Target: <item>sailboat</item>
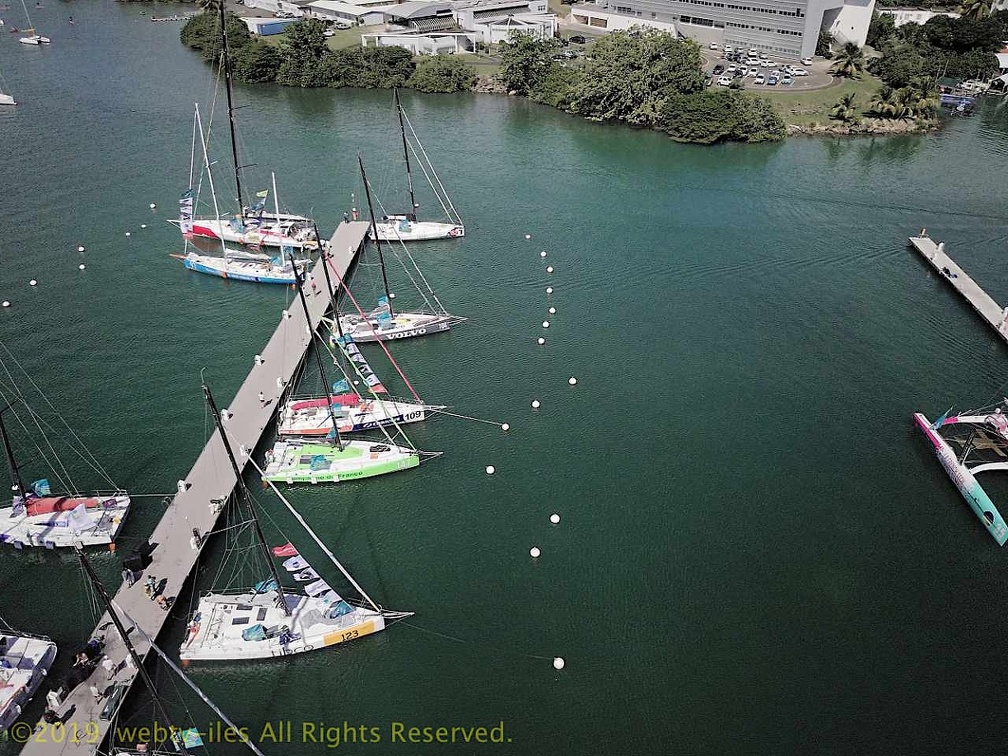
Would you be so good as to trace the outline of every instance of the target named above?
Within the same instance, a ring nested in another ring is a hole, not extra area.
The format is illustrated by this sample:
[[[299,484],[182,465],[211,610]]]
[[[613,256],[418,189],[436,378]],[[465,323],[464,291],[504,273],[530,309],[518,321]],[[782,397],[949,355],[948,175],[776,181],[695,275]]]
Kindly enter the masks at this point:
[[[422,457],[437,456],[430,453],[422,454],[411,446],[402,446],[393,442],[382,423],[376,423],[385,438],[385,442],[361,440],[342,440],[335,402],[323,400],[329,417],[327,436],[323,442],[280,440],[266,456],[266,465],[263,477],[267,481],[293,483],[334,483],[360,479],[406,470],[419,466]],[[319,349],[315,349],[316,363],[323,386],[329,386]],[[310,318],[302,285],[299,279],[296,283],[299,298],[308,323]]]
[[[38,34],[33,25],[25,2],[22,0],[22,5],[30,27],[22,31],[27,35],[18,40],[23,44],[35,45],[48,44],[51,40],[47,37]]]
[[[949,477],[998,545],[1003,546],[1008,538],[1008,527],[998,510],[975,476],[983,472],[1008,471],[1008,462],[1004,461],[1008,447],[1008,419],[999,404],[953,416],[950,409],[933,423],[922,413],[913,413],[915,423],[928,439],[935,453]],[[951,439],[962,446],[958,455],[939,431],[944,428],[962,428],[967,431],[966,439]],[[1001,403],[1008,407],[1008,398]]]
[[[245,203],[237,145],[235,111],[233,103],[231,62],[228,47],[224,3],[220,3],[220,29],[222,45],[223,73],[226,95],[234,178],[240,212],[227,219],[221,216],[214,193],[215,218],[193,218],[191,211],[188,222],[180,221],[183,235],[188,238],[193,236],[258,247],[274,247],[312,250],[318,247],[317,239],[312,235],[312,221],[304,216],[280,212],[274,179],[273,191],[275,210],[272,214],[264,210],[269,190],[258,191],[256,204],[250,206]],[[208,175],[210,163],[205,158],[204,165]],[[190,193],[193,178],[191,169],[190,178]],[[193,159],[196,145],[193,141]],[[211,192],[215,192],[211,180]]]
[[[357,639],[384,630],[387,622],[409,617],[413,613],[385,610],[369,596],[275,486],[270,484],[274,492],[303,528],[360,596],[359,600],[347,599],[338,594],[300,554],[292,542],[270,550],[260,526],[254,502],[245,484],[209,388],[204,384],[204,394],[237,479],[237,502],[244,505],[254,538],[256,552],[263,557],[269,577],[248,588],[232,594],[212,592],[201,596],[188,624],[187,634],[178,654],[183,661],[222,661],[242,659],[280,657],[319,649]],[[275,562],[280,558],[288,582],[298,582],[298,590],[287,589]],[[270,479],[250,455],[249,460],[265,479]]]
[[[428,411],[444,409],[444,406],[423,404],[407,380],[407,385],[413,393],[415,402],[385,398],[388,392],[350,336],[341,332],[338,337],[334,335],[330,340],[330,347],[338,348],[351,372],[347,372],[338,360],[333,360],[343,373],[343,378],[332,385],[333,394],[328,397],[308,397],[294,398],[286,402],[279,412],[277,431],[279,436],[324,437],[333,433],[334,421],[338,431],[343,434],[376,429],[381,426],[399,425],[423,421]],[[331,294],[331,308],[336,311],[335,294],[327,266],[323,265],[328,290]],[[351,384],[360,382],[371,396],[366,397],[351,389]],[[334,323],[339,327],[338,318]]]
[[[8,105],[13,106],[17,104],[14,99],[13,96],[5,93],[0,88],[0,105]],[[3,80],[2,76],[0,76],[0,83],[4,83],[4,87],[6,84]]]
[[[12,403],[0,410],[0,435],[11,476],[12,499],[9,506],[0,508],[0,543],[8,543],[19,549],[26,547],[64,548],[80,543],[87,545],[100,545],[113,543],[124,522],[130,506],[130,498],[126,492],[119,490],[108,493],[96,493],[86,496],[75,494],[53,494],[48,479],[37,480],[29,488],[21,474],[21,467],[16,460],[4,418],[8,411],[24,426],[20,418],[14,413]],[[88,460],[100,473],[104,473],[88,452]]]
[[[0,733],[4,733],[21,715],[25,706],[32,698],[45,678],[57,653],[57,647],[49,638],[16,632],[3,622],[4,627],[0,631]]]
[[[418,277],[426,285],[430,299],[414,280],[418,292],[423,296],[428,311],[395,312],[393,304],[394,297],[389,288],[387,272],[370,191],[362,156],[358,154],[358,160],[364,185],[372,227],[372,234],[377,252],[385,296],[378,299],[378,306],[366,314],[359,306],[344,282],[340,282],[356,309],[355,313],[342,313],[338,315],[340,334],[345,333],[357,342],[391,341],[443,332],[466,320],[448,313],[430,287],[412,256],[399,239],[400,244]],[[413,277],[407,267],[407,271],[412,281]]]
[[[399,120],[410,203],[410,210],[403,214],[384,215],[381,221],[374,226],[372,239],[391,241],[412,241],[462,237],[465,233],[463,222],[447,194],[412,126],[406,115],[397,88],[393,91],[395,104]],[[421,221],[417,219],[416,210],[420,207],[416,200],[412,177],[410,157],[411,149],[417,163],[427,179],[449,222]],[[406,130],[407,123],[416,146],[408,140]]]
[[[251,249],[232,250],[221,237],[221,255],[209,255],[196,248],[189,249],[189,234],[194,227],[193,212],[194,196],[191,188],[180,199],[180,227],[186,240],[187,254],[170,256],[182,260],[185,267],[196,272],[212,275],[227,279],[267,284],[291,285],[297,277],[295,271],[303,275],[310,263],[309,259],[295,260],[291,262],[281,255],[273,256]],[[201,117],[197,103],[195,110],[193,144],[198,140],[202,148],[203,162],[213,199],[215,211],[219,213]],[[195,153],[191,165],[191,186],[195,161]],[[274,198],[276,202],[275,174],[273,180]]]

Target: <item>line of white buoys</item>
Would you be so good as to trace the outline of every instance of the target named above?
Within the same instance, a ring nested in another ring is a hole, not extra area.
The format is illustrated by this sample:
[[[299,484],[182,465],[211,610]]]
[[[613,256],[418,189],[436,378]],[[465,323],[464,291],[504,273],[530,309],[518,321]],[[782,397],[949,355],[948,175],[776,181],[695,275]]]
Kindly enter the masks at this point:
[[[537,546],[533,546],[530,550],[530,556],[534,559],[538,558],[541,554],[541,550]]]
[[[559,523],[561,519],[559,514],[558,513],[554,513],[550,515],[550,522],[555,525]]]
[[[35,279],[31,279],[29,282],[30,286],[35,287],[37,284],[37,280]]]
[[[79,245],[77,249],[78,252],[81,253],[85,252],[85,248],[83,245]]]
[[[85,264],[81,263],[83,264],[79,264],[79,270],[83,271],[86,267]]]
[[[542,324],[542,327],[545,328],[549,328],[550,324],[548,320],[544,320]]]
[[[554,307],[550,307],[548,310],[549,314],[552,315],[556,314],[556,308]]]
[[[547,256],[547,252],[544,250],[540,252],[540,256],[541,258],[545,258]]]
[[[561,657],[555,657],[553,660],[553,667],[558,671],[563,669],[565,665],[565,660]]]
[[[501,428],[503,431],[507,431],[510,429],[510,425],[507,423],[503,423],[502,425],[501,423]]]
[[[493,465],[489,465],[485,467],[486,474],[491,475],[495,474],[495,468]]]
[[[573,376],[571,376],[568,380],[569,385],[573,386],[577,384],[577,378]]]
[[[540,346],[545,344],[545,338],[541,337],[540,336],[537,340],[538,345],[540,345]]]
[[[554,272],[554,268],[551,266],[547,266],[546,271],[547,273],[551,274]]]
[[[149,208],[153,210],[154,209],[156,209],[156,203],[151,202],[149,205]]]
[[[551,287],[546,287],[545,291],[547,295],[549,295],[553,293],[553,288]]]
[[[531,402],[531,406],[533,409],[537,409],[541,406],[539,400],[536,399]]]

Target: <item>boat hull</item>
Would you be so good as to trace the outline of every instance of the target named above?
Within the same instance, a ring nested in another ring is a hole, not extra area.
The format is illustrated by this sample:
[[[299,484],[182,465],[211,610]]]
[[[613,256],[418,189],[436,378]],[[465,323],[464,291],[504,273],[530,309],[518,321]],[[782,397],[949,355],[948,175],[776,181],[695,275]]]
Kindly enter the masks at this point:
[[[379,399],[360,401],[348,404],[341,403],[342,396],[332,396],[339,433],[363,432],[385,426],[422,422],[426,417],[427,405]],[[295,400],[287,403],[281,411],[278,422],[278,436],[325,437],[332,431],[332,420],[324,398],[308,400]]]
[[[295,604],[287,616],[277,605],[277,592],[270,592],[265,594],[237,596],[211,594],[200,599],[197,610],[198,621],[191,622],[187,638],[180,649],[180,659],[184,661],[231,661],[241,659],[278,658],[334,646],[378,632],[385,628],[385,617],[377,612],[356,607],[351,613],[329,620],[324,614],[332,604],[317,598],[286,595]],[[253,623],[262,625],[270,630],[265,638],[247,641],[241,633]],[[279,628],[288,627],[288,637],[283,639]]]
[[[417,241],[464,237],[465,233],[463,224],[420,221],[407,221],[405,222],[386,222],[376,223],[377,239],[384,241]],[[369,237],[374,238],[373,232]]]
[[[226,221],[199,219],[193,221],[191,235],[206,238],[253,246],[284,247],[291,247],[298,250],[317,250],[317,243],[313,237],[311,227],[303,228],[293,236],[274,230],[272,224],[255,229],[238,230]]]
[[[349,333],[355,342],[395,341],[449,331],[460,319],[451,315],[434,315],[419,313],[399,313],[389,321],[380,321],[376,318],[362,318],[356,315],[340,315],[340,323],[345,333]]]
[[[314,484],[347,482],[407,470],[419,466],[419,454],[414,450],[389,444],[366,441],[344,441],[342,451],[325,443],[311,442],[279,441],[267,455],[266,466],[263,471],[263,480],[291,484]]]
[[[6,651],[0,654],[0,659],[5,661],[3,682],[6,683],[0,689],[0,733],[5,732],[16,721],[20,718],[24,708],[38,690],[49,671],[57,652],[57,646],[47,639],[3,633],[2,636],[6,642]]]
[[[80,543],[86,546],[106,545],[114,542],[127,516],[130,505],[130,497],[122,494],[60,499],[62,508],[57,510],[32,514],[29,509],[16,516],[11,507],[0,508],[0,543],[10,544],[17,549],[28,547],[61,548],[72,547]],[[71,513],[72,508],[79,503],[84,503],[86,521],[75,525]]]
[[[294,274],[289,265],[285,268],[280,268],[269,263],[249,261],[226,260],[222,257],[199,255],[190,252],[187,256],[181,258],[185,267],[192,271],[231,280],[243,281],[266,284],[293,285],[295,281]]]
[[[0,105],[8,105],[13,106],[17,104],[12,96],[7,94],[0,93]]]
[[[922,413],[913,413],[914,421],[930,442],[942,466],[963,497],[991,535],[999,545],[1003,546],[1008,538],[1008,526],[991,500],[974,476],[958,459],[949,445],[932,427],[930,422]]]

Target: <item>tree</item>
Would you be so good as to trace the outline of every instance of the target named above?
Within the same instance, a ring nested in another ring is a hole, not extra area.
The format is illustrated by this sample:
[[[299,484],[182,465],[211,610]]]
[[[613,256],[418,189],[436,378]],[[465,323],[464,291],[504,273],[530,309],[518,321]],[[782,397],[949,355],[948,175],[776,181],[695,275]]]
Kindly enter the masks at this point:
[[[962,18],[976,21],[988,17],[991,13],[993,6],[993,0],[964,0],[961,10]]]
[[[634,125],[649,126],[654,124],[667,98],[673,94],[688,94],[702,91],[705,79],[698,45],[693,40],[679,40],[672,34],[661,30],[634,28],[628,31],[616,31],[597,40],[586,53],[583,74],[572,98],[570,111],[594,120],[620,120]]]
[[[529,32],[512,32],[508,42],[502,42],[499,47],[501,67],[497,77],[508,91],[521,95],[527,95],[539,85],[550,73],[552,68],[560,65],[552,58],[560,47],[559,42],[551,38],[539,38]]]
[[[451,55],[437,55],[423,58],[418,64],[407,85],[419,91],[425,92],[446,93],[471,90],[477,79],[476,70],[462,59]]]
[[[870,102],[868,108],[868,112],[878,117],[885,118],[892,118],[896,117],[899,109],[899,104],[896,99],[896,91],[890,86],[883,86],[874,96]]]
[[[856,97],[854,93],[849,93],[842,96],[838,102],[833,107],[830,112],[830,118],[846,123],[853,123],[860,119],[856,105]]]
[[[277,71],[276,79],[278,83],[288,86],[307,87],[320,87],[329,84],[325,76],[325,60],[329,52],[324,35],[325,24],[317,19],[306,19],[287,26],[281,51],[281,61]]]
[[[867,33],[866,44],[876,49],[880,48],[884,42],[895,36],[896,32],[895,21],[893,15],[888,13],[882,14],[877,12],[873,12],[871,22]]]
[[[859,46],[851,42],[847,42],[837,56],[836,60],[831,69],[831,72],[839,76],[849,78],[860,78],[865,68],[866,63],[863,52]]]
[[[239,50],[234,56],[234,74],[240,81],[255,83],[267,83],[275,81],[282,61],[281,52],[276,48],[254,38],[250,43]]]
[[[897,43],[893,41],[883,46],[883,57],[874,59],[869,65],[869,70],[893,88],[900,88],[907,85],[912,78],[922,73],[930,73],[930,67],[922,54],[915,48],[907,44]]]
[[[827,59],[831,59],[831,48],[834,41],[834,36],[830,33],[822,29],[819,33],[815,53],[816,55]]]
[[[529,94],[530,99],[545,104],[564,110],[570,110],[572,99],[582,77],[581,69],[562,65],[551,66],[547,74]]]
[[[659,121],[659,127],[677,141],[708,144],[726,141],[745,141],[750,142],[775,141],[785,138],[786,128],[782,118],[768,101],[761,97],[728,89],[708,89],[702,92],[686,95],[674,94],[665,102]]]

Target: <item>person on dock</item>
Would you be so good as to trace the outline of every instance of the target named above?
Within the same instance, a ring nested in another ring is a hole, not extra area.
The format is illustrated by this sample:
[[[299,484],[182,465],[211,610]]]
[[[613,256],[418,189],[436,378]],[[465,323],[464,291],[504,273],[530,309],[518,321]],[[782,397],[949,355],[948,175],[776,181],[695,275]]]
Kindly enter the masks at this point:
[[[263,391],[260,391],[258,395],[261,408],[262,407],[264,407],[266,403],[265,399],[265,395]]]
[[[149,599],[154,601],[157,583],[156,578],[152,575],[148,575],[144,588],[145,589],[145,593]]]
[[[111,659],[111,658],[106,655],[102,662],[102,667],[106,670],[107,676],[107,680],[111,681],[115,677],[118,667]]]
[[[131,587],[135,584],[136,580],[136,576],[133,570],[127,567],[124,567],[122,574],[123,579],[127,587]]]
[[[104,696],[101,690],[95,685],[91,685],[89,689],[93,696],[96,704],[101,702],[101,701]]]

